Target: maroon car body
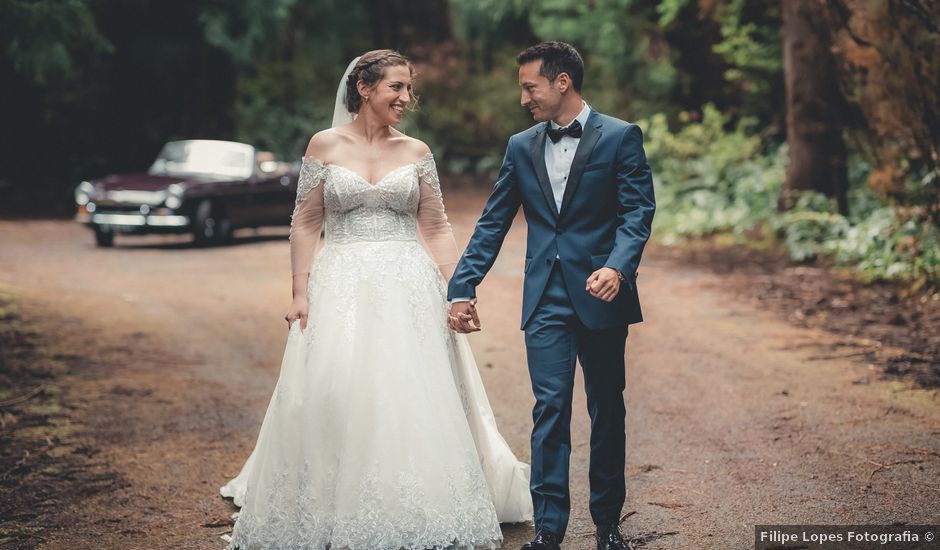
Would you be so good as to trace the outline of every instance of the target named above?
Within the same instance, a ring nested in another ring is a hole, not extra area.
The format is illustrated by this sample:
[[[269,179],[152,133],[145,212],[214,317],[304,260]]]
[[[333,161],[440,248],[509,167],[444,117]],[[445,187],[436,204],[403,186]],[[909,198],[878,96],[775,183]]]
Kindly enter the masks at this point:
[[[197,245],[219,244],[229,239],[233,230],[242,227],[278,226],[289,225],[294,202],[299,166],[276,161],[271,153],[257,151],[253,146],[234,142],[210,140],[168,141],[147,173],[114,174],[81,183],[74,189],[77,208],[76,221],[87,225],[93,230],[98,246],[112,246],[115,234],[192,233]]]

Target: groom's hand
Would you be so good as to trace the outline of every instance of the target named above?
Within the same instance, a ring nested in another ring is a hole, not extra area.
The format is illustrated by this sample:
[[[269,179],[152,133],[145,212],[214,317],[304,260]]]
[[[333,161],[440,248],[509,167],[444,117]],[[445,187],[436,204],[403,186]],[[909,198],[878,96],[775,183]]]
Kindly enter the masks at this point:
[[[619,273],[614,269],[607,267],[602,267],[590,275],[586,282],[586,291],[593,296],[606,302],[610,302],[616,297],[619,292],[621,282]]]
[[[456,302],[452,303],[448,317],[448,326],[453,330],[459,333],[469,333],[481,330],[481,324],[475,307],[476,299],[469,301]]]

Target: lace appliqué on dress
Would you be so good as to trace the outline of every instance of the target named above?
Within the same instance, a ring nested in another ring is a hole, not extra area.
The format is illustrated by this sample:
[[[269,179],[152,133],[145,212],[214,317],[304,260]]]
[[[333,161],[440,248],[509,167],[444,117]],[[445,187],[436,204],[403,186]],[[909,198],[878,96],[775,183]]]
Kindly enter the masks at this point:
[[[326,165],[313,157],[308,156],[303,158],[299,174],[296,193],[295,204],[291,217],[291,227],[289,239],[293,243],[297,231],[304,231],[297,225],[305,225],[310,216],[303,215],[310,212],[310,208],[306,208],[305,201],[313,190],[319,187],[326,177]],[[316,232],[320,232],[317,227]]]
[[[450,501],[440,501],[440,495],[426,495],[424,473],[412,457],[408,467],[392,478],[377,464],[372,464],[357,485],[354,501],[358,503],[353,514],[336,515],[332,498],[319,499],[310,488],[314,483],[307,478],[309,465],[305,463],[302,476],[288,475],[297,465],[285,465],[274,477],[263,508],[270,514],[264,519],[240,514],[228,550],[319,550],[330,548],[339,550],[495,550],[503,539],[489,497],[489,489],[479,468],[449,469],[443,482]],[[284,494],[296,495],[292,501],[283,498]]]
[[[295,204],[302,202],[312,190],[319,186],[323,181],[325,177],[326,165],[314,157],[310,156],[305,156],[302,161],[297,187],[297,191]]]
[[[428,153],[415,164],[417,170],[420,183],[425,184],[432,188],[438,197],[442,197],[441,184],[433,155]]]

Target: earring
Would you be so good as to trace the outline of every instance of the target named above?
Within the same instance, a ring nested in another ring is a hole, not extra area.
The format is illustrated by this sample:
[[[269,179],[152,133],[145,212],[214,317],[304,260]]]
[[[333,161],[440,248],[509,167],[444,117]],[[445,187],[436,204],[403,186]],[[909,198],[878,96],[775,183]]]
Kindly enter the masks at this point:
[[[366,96],[363,98],[364,102],[368,102],[369,100],[369,96]]]

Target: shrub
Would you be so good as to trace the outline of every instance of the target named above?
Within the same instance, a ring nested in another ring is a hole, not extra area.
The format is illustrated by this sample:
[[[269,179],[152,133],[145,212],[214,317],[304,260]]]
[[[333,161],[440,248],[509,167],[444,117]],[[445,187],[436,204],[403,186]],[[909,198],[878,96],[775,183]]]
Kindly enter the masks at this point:
[[[878,195],[865,185],[869,167],[855,156],[850,162],[849,216],[840,215],[832,200],[819,193],[807,192],[801,194],[792,210],[780,214],[776,208],[778,195],[784,179],[787,159],[786,145],[766,147],[750,129],[751,122],[745,119],[731,126],[729,117],[706,105],[700,122],[686,122],[676,133],[669,130],[665,115],[656,115],[641,122],[646,138],[645,145],[654,176],[658,206],[653,235],[666,245],[685,239],[717,234],[729,234],[742,243],[755,244],[753,234],[768,234],[779,240],[794,261],[804,262],[827,256],[837,264],[851,267],[865,279],[908,279],[922,283],[940,281],[940,231],[930,222],[926,207],[896,204]],[[924,181],[910,183],[911,188],[925,187]]]

